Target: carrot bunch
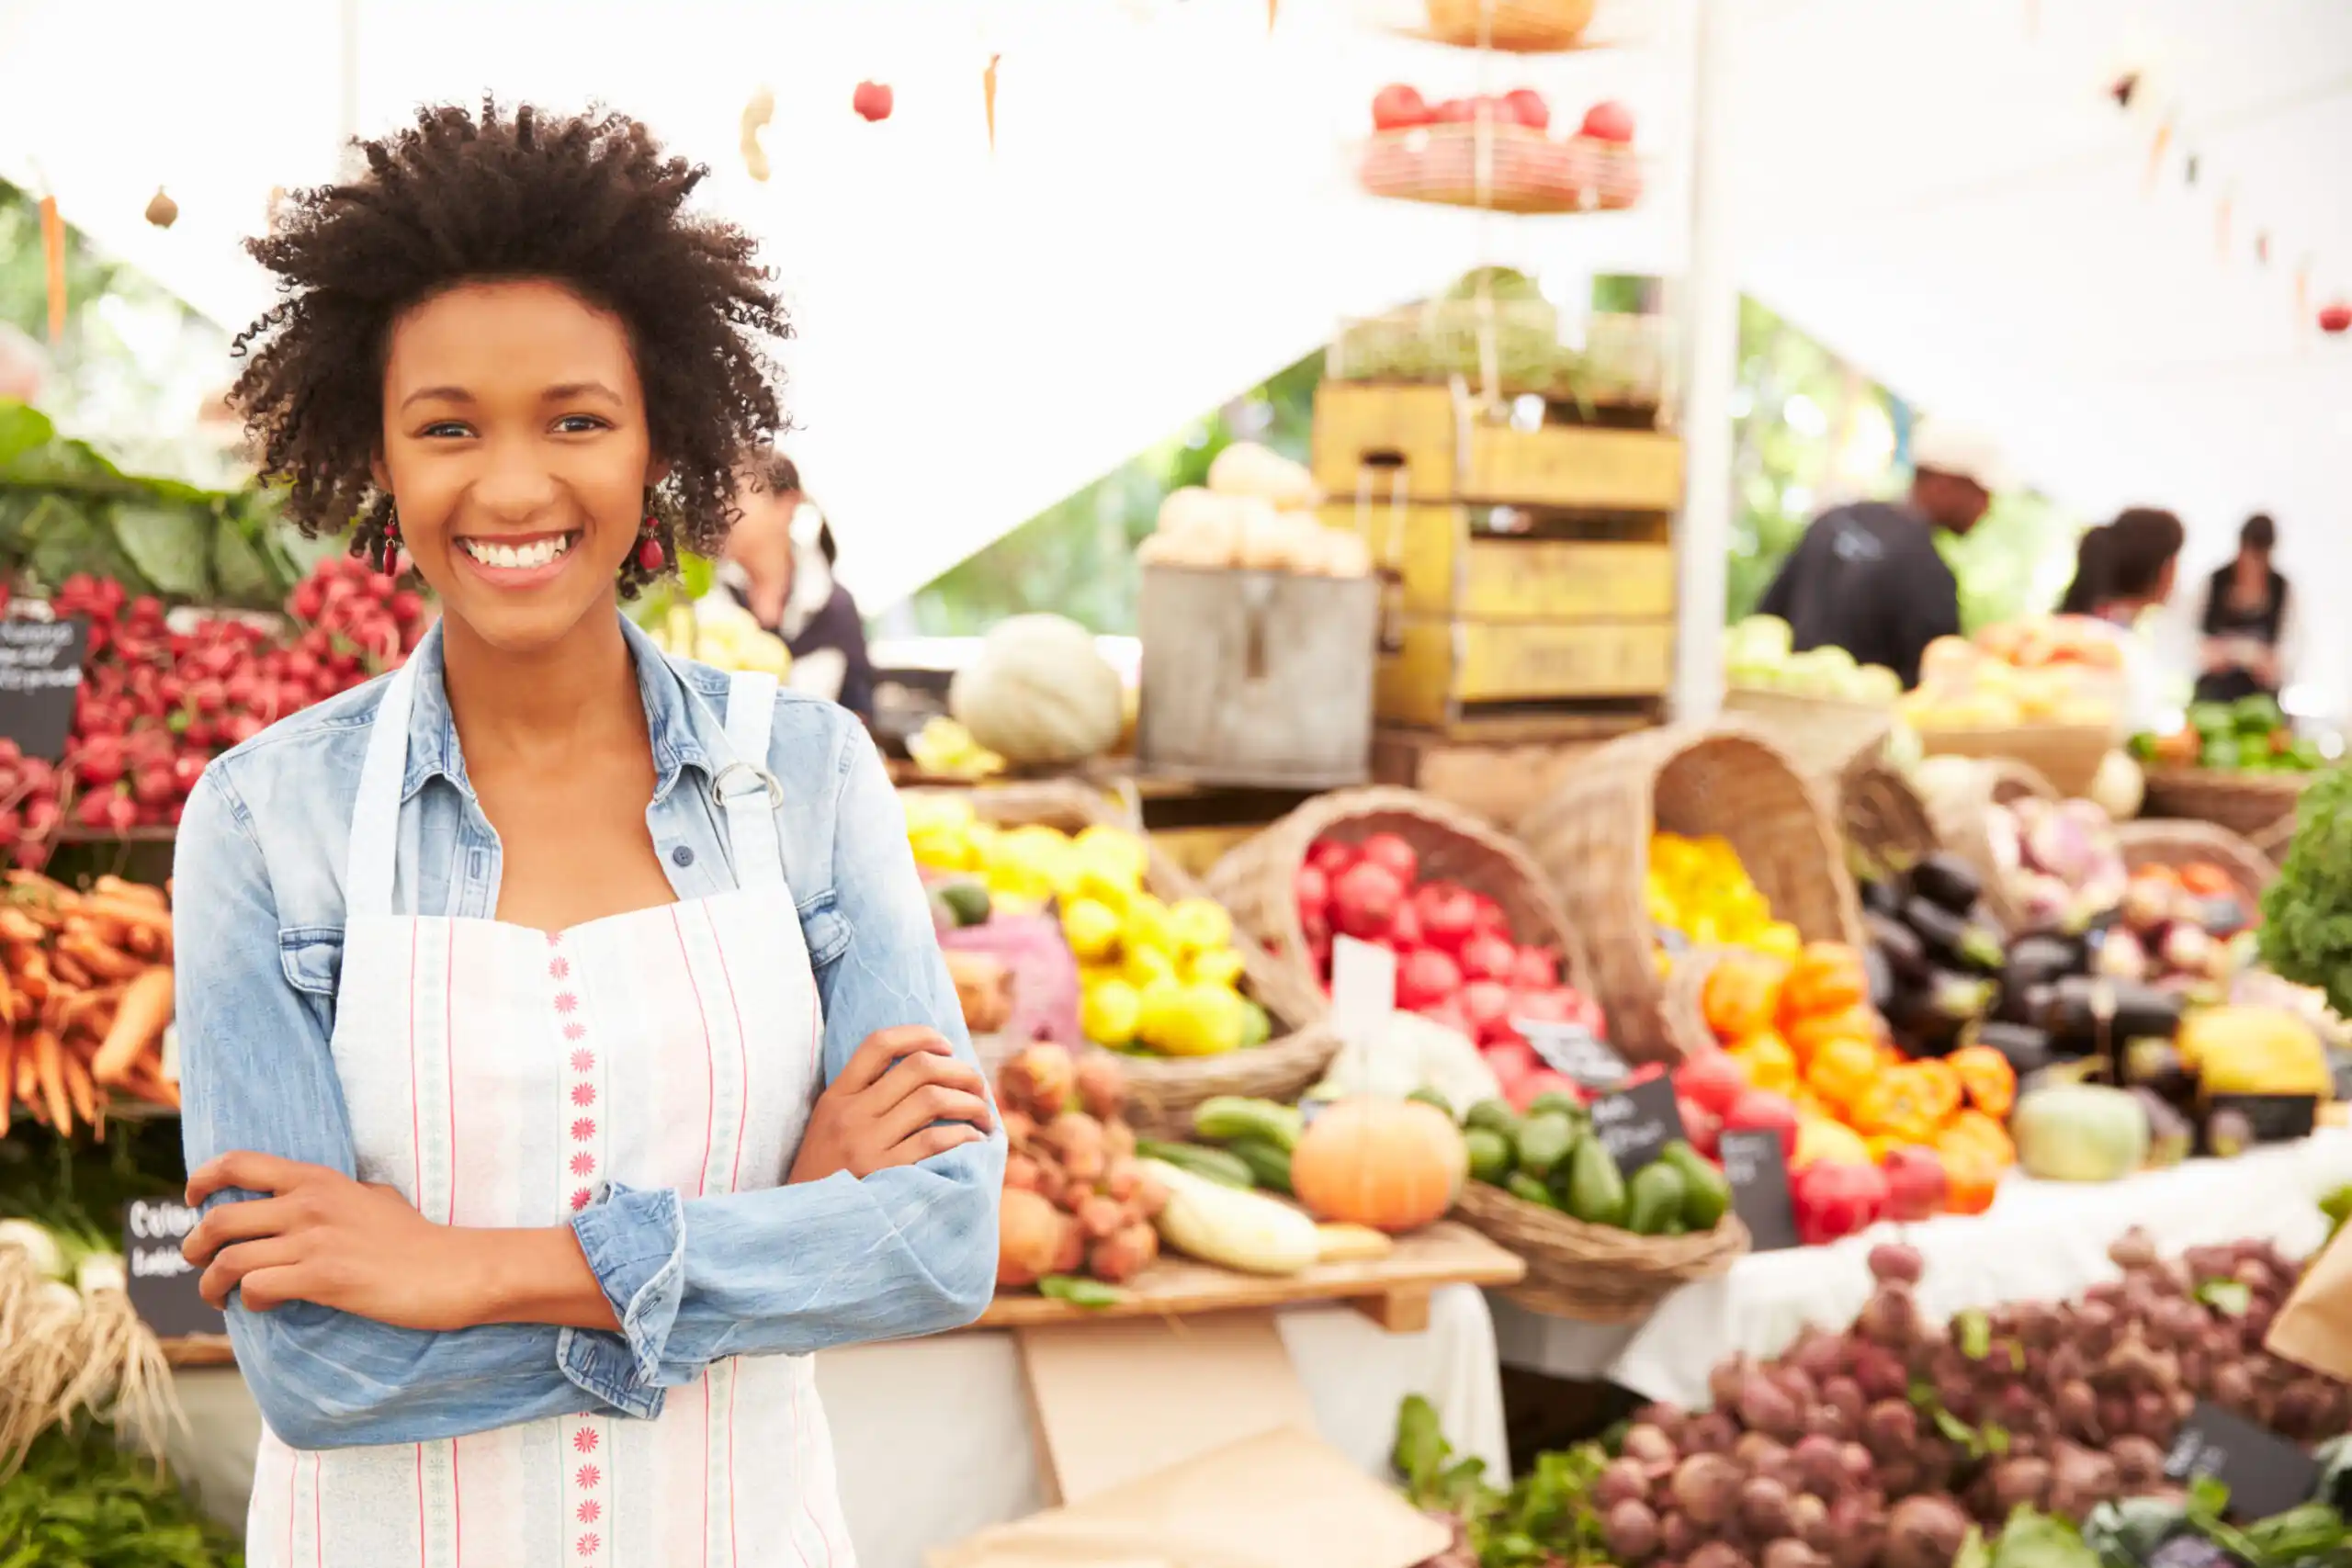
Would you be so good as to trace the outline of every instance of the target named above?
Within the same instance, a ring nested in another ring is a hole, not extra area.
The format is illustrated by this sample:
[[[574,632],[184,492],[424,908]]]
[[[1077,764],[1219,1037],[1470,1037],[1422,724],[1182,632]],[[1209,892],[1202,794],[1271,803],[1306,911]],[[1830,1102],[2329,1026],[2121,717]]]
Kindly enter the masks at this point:
[[[177,1110],[178,1088],[163,1076],[162,1042],[173,1016],[172,918],[167,890],[102,875],[84,893],[29,870],[8,871],[0,902],[0,1131],[10,1121],[12,1101],[35,1121],[64,1134],[85,1125],[102,1136],[108,1101],[119,1096]]]

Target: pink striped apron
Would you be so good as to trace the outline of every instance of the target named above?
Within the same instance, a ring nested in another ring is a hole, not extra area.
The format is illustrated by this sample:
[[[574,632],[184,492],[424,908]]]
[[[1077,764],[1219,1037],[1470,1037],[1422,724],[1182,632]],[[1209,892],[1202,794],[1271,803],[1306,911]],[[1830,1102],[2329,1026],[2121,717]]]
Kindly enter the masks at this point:
[[[489,919],[404,917],[394,912],[393,865],[414,665],[392,677],[373,727],[352,829],[345,941],[331,1048],[352,1122],[360,1179],[394,1186],[433,1221],[466,1226],[550,1226],[597,1200],[609,1181],[704,1197],[781,1184],[821,1082],[820,1007],[795,903],[783,874],[769,775],[752,761],[727,763],[718,780],[738,876],[735,891],[548,932]],[[247,1527],[253,1568],[630,1568],[659,1563],[710,1568],[853,1568],[809,1357],[726,1359],[668,1395],[654,1421],[594,1416],[542,1420],[447,1441],[298,1452],[264,1430]],[[775,686],[770,677],[734,676],[724,728],[734,757],[765,761]]]

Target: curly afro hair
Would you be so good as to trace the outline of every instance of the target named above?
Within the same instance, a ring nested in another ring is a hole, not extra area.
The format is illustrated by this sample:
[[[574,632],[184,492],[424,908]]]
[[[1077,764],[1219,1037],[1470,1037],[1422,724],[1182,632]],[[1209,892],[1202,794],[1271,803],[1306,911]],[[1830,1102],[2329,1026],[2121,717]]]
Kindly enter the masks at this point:
[[[368,171],[355,181],[299,192],[285,204],[271,234],[246,246],[277,278],[283,299],[237,338],[233,352],[248,359],[232,392],[268,477],[288,482],[285,512],[307,536],[353,531],[351,549],[384,567],[392,550],[393,498],[376,490],[370,464],[381,443],[382,377],[392,325],[403,311],[447,288],[471,280],[536,278],[558,282],[626,323],[644,392],[650,443],[669,471],[650,503],[670,560],[679,546],[714,553],[737,513],[732,497],[740,465],[769,447],[785,423],[769,346],[791,332],[750,238],[735,226],[690,215],[685,203],[708,169],[663,153],[642,124],[613,113],[559,118],[485,101],[478,116],[454,105],[420,109],[414,126],[360,146]],[[631,559],[622,573],[622,592],[633,593],[652,577]]]

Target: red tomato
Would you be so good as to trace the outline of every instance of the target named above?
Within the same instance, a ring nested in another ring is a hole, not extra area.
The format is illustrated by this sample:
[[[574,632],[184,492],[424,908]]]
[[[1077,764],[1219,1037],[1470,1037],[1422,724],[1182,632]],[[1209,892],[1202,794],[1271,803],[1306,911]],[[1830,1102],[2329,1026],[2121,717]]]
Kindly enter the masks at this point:
[[[1473,936],[1462,945],[1460,955],[1463,972],[1471,977],[1491,979],[1508,984],[1514,981],[1519,952],[1506,940],[1486,932]]]
[[[1634,122],[1631,111],[1623,104],[1613,100],[1604,100],[1589,109],[1580,126],[1579,134],[1594,140],[1622,144],[1634,141]]]
[[[1414,896],[1425,942],[1449,952],[1458,952],[1475,932],[1476,908],[1473,896],[1460,888],[1447,884],[1425,884]]]
[[[1318,841],[1311,847],[1306,857],[1306,863],[1322,872],[1328,879],[1335,879],[1356,862],[1359,852],[1354,845],[1329,839]]]
[[[1512,975],[1512,984],[1525,990],[1553,987],[1559,982],[1559,960],[1549,949],[1538,946],[1527,946],[1518,949]]]
[[[1798,1134],[1798,1115],[1792,1103],[1781,1095],[1749,1089],[1734,1100],[1722,1118],[1724,1132],[1771,1130],[1780,1133],[1785,1156],[1793,1157]]]
[[[1426,941],[1418,907],[1408,897],[1399,902],[1388,926],[1387,941],[1400,952],[1407,952],[1424,946]]]
[[[1532,1046],[1524,1041],[1514,1037],[1483,1046],[1481,1054],[1487,1066],[1507,1091],[1521,1079],[1544,1068],[1541,1059]]]
[[[1490,980],[1474,980],[1462,985],[1460,998],[1465,1017],[1477,1032],[1477,1038],[1483,1043],[1510,1032],[1513,998],[1506,987]]]
[[[1408,890],[1414,886],[1419,875],[1418,855],[1409,841],[1394,833],[1374,833],[1362,841],[1357,850],[1362,861],[1382,866],[1393,874],[1402,888]]]
[[[1678,1094],[1720,1117],[1750,1088],[1737,1063],[1724,1052],[1712,1051],[1685,1062],[1674,1074]]]
[[[1417,88],[1402,84],[1392,84],[1380,90],[1373,100],[1372,114],[1374,126],[1379,131],[1424,126],[1430,122],[1430,109]]]
[[[1511,91],[1504,96],[1503,102],[1520,124],[1540,131],[1548,128],[1550,118],[1548,105],[1542,96],[1532,89],[1522,87]]]
[[[1453,959],[1445,953],[1429,949],[1419,949],[1401,956],[1396,974],[1396,1006],[1409,1011],[1420,1012],[1429,1007],[1453,998],[1463,987],[1463,974]]]

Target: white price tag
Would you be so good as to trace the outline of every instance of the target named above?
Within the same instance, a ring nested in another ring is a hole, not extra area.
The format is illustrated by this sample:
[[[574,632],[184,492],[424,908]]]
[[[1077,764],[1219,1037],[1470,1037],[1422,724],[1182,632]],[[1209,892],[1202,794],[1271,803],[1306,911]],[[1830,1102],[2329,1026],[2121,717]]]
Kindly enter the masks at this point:
[[[179,1080],[179,1040],[175,1024],[170,1024],[164,1029],[160,1046],[160,1076],[166,1082],[176,1084]]]
[[[1334,943],[1331,1025],[1346,1050],[1353,1053],[1359,1068],[1357,1092],[1367,1092],[1377,1080],[1376,1060],[1389,1049],[1390,1022],[1395,1011],[1396,958],[1391,950],[1340,934]]]

